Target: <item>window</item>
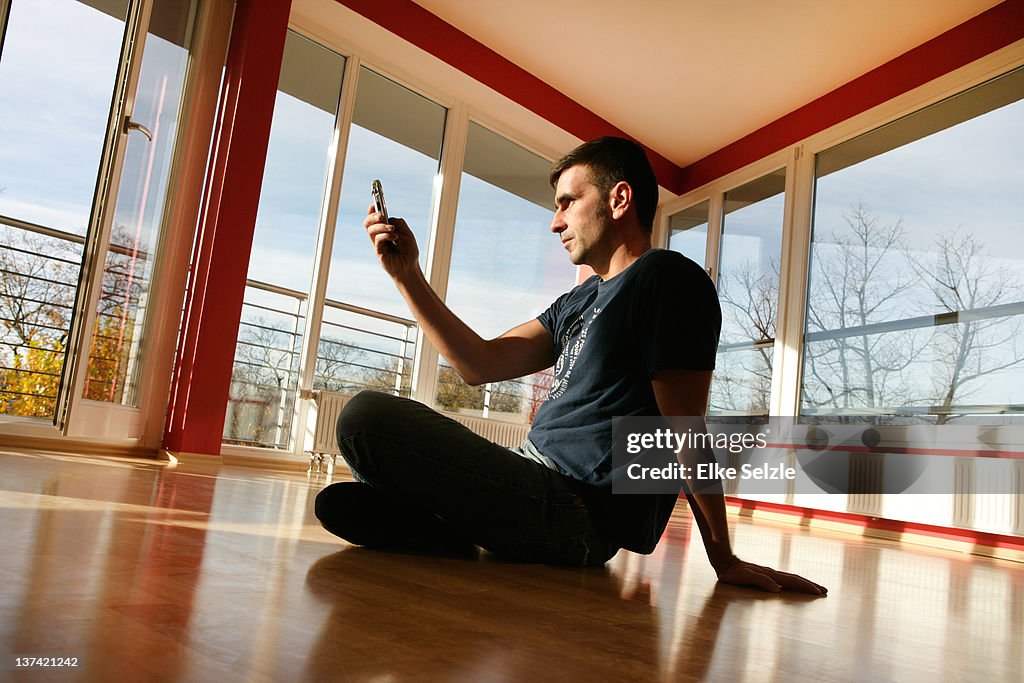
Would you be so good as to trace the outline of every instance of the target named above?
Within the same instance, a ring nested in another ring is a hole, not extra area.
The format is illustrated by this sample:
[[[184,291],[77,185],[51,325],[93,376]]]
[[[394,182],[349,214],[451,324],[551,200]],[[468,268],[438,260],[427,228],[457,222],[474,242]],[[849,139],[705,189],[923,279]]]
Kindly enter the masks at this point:
[[[132,406],[137,405],[144,332],[150,288],[160,244],[160,235],[192,37],[195,2],[185,3],[168,0],[154,0],[132,113],[132,121],[146,126],[146,133],[134,130],[126,139],[125,157],[116,202],[90,350],[84,396],[89,399]]]
[[[879,422],[1000,422],[1024,410],[1024,242],[1021,238],[1024,195],[1024,73],[1020,69],[823,152],[816,158],[816,181],[800,413],[805,416],[874,415]]]
[[[447,291],[447,303],[472,329],[489,339],[540,314],[559,295],[574,286],[576,272],[559,240],[548,230],[553,216],[553,191],[547,181],[551,163],[472,121],[468,131],[464,169],[461,178],[451,269]],[[439,408],[514,421],[529,421],[545,397],[551,381],[549,373],[477,387],[469,387],[442,361],[439,370],[436,397]]]
[[[404,218],[415,233],[420,250],[420,264],[425,264],[447,109],[368,69],[360,67],[353,121],[349,136],[319,350],[315,387],[354,393],[363,387],[409,395],[416,326],[395,286],[379,264],[362,224],[371,201],[370,186],[373,179],[381,179],[391,216]]]
[[[708,230],[709,201],[705,201],[672,215],[669,220],[670,235],[668,244],[668,248],[683,254],[700,265],[705,266]]]
[[[425,267],[435,182],[438,172],[446,115],[443,107],[364,67],[359,70],[355,110],[348,143],[327,296],[347,304],[409,318],[408,309],[390,279],[380,266],[362,225],[371,201],[370,186],[373,179],[381,179],[391,216],[405,218],[415,234],[420,248],[421,266]]]
[[[81,267],[84,240],[87,232],[119,61],[128,1],[78,2],[71,0],[40,0],[11,2],[0,57],[0,302],[0,414],[53,418]],[[0,24],[4,5],[0,2]]]
[[[224,436],[227,443],[284,448],[288,446],[298,379],[298,369],[328,169],[345,59],[291,31],[287,36],[272,124],[235,357]]]
[[[774,346],[776,333],[785,189],[785,170],[781,169],[725,193],[717,284],[723,314],[722,331],[710,398],[709,414],[767,415],[769,408]]]

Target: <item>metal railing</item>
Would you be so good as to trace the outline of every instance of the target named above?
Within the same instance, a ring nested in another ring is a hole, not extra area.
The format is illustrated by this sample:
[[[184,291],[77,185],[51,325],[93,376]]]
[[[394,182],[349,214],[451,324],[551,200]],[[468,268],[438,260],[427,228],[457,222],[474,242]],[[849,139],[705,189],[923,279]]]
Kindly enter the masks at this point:
[[[949,312],[847,327],[829,330],[808,331],[804,337],[805,342],[812,342],[881,334],[891,332],[938,327],[946,325],[987,320],[1024,314],[1024,301],[982,307],[969,310]]]
[[[882,421],[908,419],[944,422],[949,417],[962,416],[969,421],[976,416],[1018,416],[1024,414],[1024,403],[976,403],[954,402],[940,403],[942,396],[923,396],[915,401],[895,403],[876,396],[874,401],[855,400],[867,391],[865,386],[851,384],[844,379],[846,375],[866,378],[866,372],[846,367],[875,357],[867,352],[868,339],[901,332],[910,333],[921,330],[938,330],[946,326],[992,321],[1024,315],[1024,302],[1018,301],[932,315],[924,315],[832,329],[809,330],[804,334],[803,349],[805,379],[801,397],[800,415],[809,419],[842,416],[868,416]],[[815,382],[835,401],[854,401],[855,405],[829,405],[825,402],[813,403],[807,395],[808,374],[816,363],[828,368],[830,363],[842,365],[844,372],[830,371],[842,381],[832,384],[819,377]],[[880,376],[890,371],[901,384],[928,374],[929,363],[936,363],[923,352],[933,343],[929,338],[914,355],[907,352],[904,366],[897,370],[877,369],[874,374]],[[1016,357],[1004,367],[991,370],[991,380],[1001,371],[1024,367],[1024,359]],[[964,387],[952,378],[943,392],[952,397]],[[844,360],[822,360],[842,351],[849,357]],[[911,371],[912,367],[924,366],[925,373]],[[859,405],[876,401],[881,405]]]
[[[300,387],[299,363],[308,296],[303,292],[251,279],[246,284],[251,291],[246,297],[236,348],[234,373],[223,440],[231,444],[286,449],[290,442],[295,403],[306,389],[325,389],[345,394],[371,389],[407,396],[411,393],[411,375],[417,323],[413,320],[327,298],[325,304],[312,387]],[[441,407],[487,417],[496,411],[504,416],[518,413],[528,422],[550,386],[543,374],[475,388],[467,387],[448,367],[453,375],[438,382],[456,382],[466,389],[456,403]],[[277,304],[253,302],[256,291],[280,300]]]
[[[303,292],[250,279],[246,283],[248,289],[238,336],[224,441],[233,444],[277,448],[288,448],[295,402],[303,389],[325,389],[350,394],[369,388],[409,395],[416,321],[328,299],[325,304],[312,387],[300,387],[299,359],[304,338],[303,326],[309,297]],[[252,301],[257,291],[280,301],[277,305]]]
[[[0,303],[0,413],[43,418],[53,417],[80,268],[84,237],[0,215]]]
[[[84,236],[0,215],[0,274],[4,281],[0,305],[0,413],[50,417],[56,397],[75,291],[77,287]],[[274,306],[245,298],[228,413],[238,418],[225,432],[226,442],[284,447],[288,439],[294,404],[300,390],[298,366],[308,294],[250,279],[246,287],[284,302]],[[327,298],[312,388],[354,393],[365,387],[409,395],[416,322]],[[844,339],[1024,315],[1024,301],[832,330],[807,331],[805,345]],[[475,388],[450,408],[488,417],[491,413],[531,413],[550,384],[537,376]],[[894,413],[899,415],[1020,414],[1024,409],[1020,404],[926,405],[915,405],[862,409],[866,413]],[[116,354],[103,355],[94,348],[92,365],[109,371],[97,371],[90,381],[101,387],[97,397],[112,396],[125,379],[108,370],[122,362]],[[720,354],[768,349],[775,340],[751,340],[720,345]],[[120,258],[146,260],[148,253],[113,244],[109,251]],[[116,346],[116,336],[103,333],[101,324],[93,332],[93,342],[102,348]],[[850,413],[851,408],[804,407],[804,414]],[[124,311],[111,309],[98,312],[99,321],[125,320]],[[121,305],[138,306],[138,299],[119,291]],[[453,384],[461,381],[455,377],[442,379]]]
[[[4,278],[0,294],[0,323],[3,333],[0,343],[0,413],[47,418],[52,416],[56,400],[75,298],[79,283],[85,236],[0,215],[0,274]],[[100,306],[90,340],[91,350],[85,390],[87,398],[104,401],[120,401],[120,391],[129,383],[131,370],[125,351],[131,344],[134,321],[140,302],[139,293],[148,287],[148,281],[134,270],[126,288],[119,288],[116,269],[149,259],[146,251],[114,243],[109,246],[100,295]]]

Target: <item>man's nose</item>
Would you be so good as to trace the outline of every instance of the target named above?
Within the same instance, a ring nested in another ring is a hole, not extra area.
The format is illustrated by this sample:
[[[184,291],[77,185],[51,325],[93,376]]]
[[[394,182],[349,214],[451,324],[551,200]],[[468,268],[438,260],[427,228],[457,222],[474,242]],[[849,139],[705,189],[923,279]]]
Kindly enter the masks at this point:
[[[565,230],[567,226],[561,211],[559,209],[554,215],[550,227],[550,231],[557,234]]]

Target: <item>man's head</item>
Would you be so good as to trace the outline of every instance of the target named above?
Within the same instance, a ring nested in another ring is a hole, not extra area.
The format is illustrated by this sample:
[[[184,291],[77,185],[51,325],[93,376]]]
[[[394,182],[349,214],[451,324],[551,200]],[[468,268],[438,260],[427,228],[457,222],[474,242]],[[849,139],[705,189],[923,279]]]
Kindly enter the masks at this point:
[[[632,190],[632,202],[640,228],[649,233],[653,231],[653,223],[658,201],[658,184],[653,170],[642,147],[633,141],[615,137],[603,137],[582,144],[565,155],[554,164],[549,179],[551,186],[556,189],[558,181],[564,172],[575,166],[586,167],[590,181],[594,184],[602,197],[607,197],[619,182],[626,182]]]

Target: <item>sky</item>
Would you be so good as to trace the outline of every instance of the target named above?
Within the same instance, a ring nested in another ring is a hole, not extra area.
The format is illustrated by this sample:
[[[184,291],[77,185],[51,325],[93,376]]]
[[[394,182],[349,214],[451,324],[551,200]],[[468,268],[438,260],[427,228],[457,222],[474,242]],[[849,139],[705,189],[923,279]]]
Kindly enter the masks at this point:
[[[84,235],[95,186],[98,164],[119,54],[124,24],[89,7],[69,0],[14,1],[0,61],[0,174],[0,214]],[[37,29],[48,25],[47,32]]]

